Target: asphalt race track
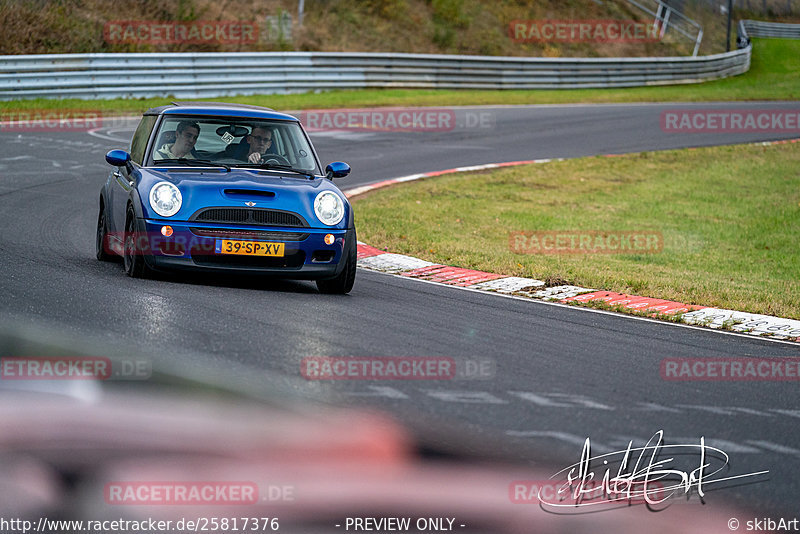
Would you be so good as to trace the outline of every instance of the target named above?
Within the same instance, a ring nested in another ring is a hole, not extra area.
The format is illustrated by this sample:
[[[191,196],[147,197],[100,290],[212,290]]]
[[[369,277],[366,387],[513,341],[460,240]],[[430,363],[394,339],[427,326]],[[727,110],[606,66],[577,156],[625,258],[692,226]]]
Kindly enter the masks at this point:
[[[798,345],[466,291],[360,270],[352,293],[345,297],[320,295],[310,282],[164,277],[156,281],[126,278],[119,264],[97,262],[93,255],[98,192],[110,169],[102,157],[109,149],[127,147],[133,126],[92,132],[19,132],[0,130],[0,310],[5,317],[134,348],[157,362],[191,358],[196,366],[240,364],[272,378],[277,376],[309,396],[384,409],[433,442],[457,450],[474,446],[507,457],[560,468],[578,461],[584,438],[591,437],[595,451],[624,449],[629,439],[641,446],[661,428],[671,443],[696,443],[701,436],[730,455],[730,475],[770,470],[757,484],[740,484],[707,494],[707,503],[728,502],[772,518],[797,511],[800,485],[794,474],[800,473],[800,409],[796,382],[665,382],[658,373],[663,357],[800,357]],[[793,134],[668,134],[659,128],[660,111],[678,109],[790,109],[792,103],[679,104],[460,108],[455,112],[461,123],[450,132],[415,132],[323,131],[310,134],[324,164],[340,159],[351,164],[353,175],[337,183],[344,188],[415,173],[486,163],[618,153],[791,138]],[[299,362],[306,356],[445,356],[469,361],[491,360],[495,376],[451,382],[308,382],[299,377]],[[457,427],[469,440],[449,440],[444,428]]]

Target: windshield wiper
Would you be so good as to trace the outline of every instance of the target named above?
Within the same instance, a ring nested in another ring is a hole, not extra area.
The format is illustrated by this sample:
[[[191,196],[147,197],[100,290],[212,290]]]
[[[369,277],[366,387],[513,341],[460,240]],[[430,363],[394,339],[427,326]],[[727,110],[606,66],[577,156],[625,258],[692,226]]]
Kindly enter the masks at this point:
[[[192,159],[180,158],[178,159],[172,158],[153,160],[156,165],[163,163],[174,164],[179,164],[191,166],[213,166],[225,168],[228,171],[230,171],[230,166],[225,164],[216,162],[206,159]]]
[[[276,169],[291,172],[305,176],[313,180],[315,177],[314,173],[311,171],[301,169],[297,169],[289,165],[278,164],[263,163],[255,166],[263,169]]]

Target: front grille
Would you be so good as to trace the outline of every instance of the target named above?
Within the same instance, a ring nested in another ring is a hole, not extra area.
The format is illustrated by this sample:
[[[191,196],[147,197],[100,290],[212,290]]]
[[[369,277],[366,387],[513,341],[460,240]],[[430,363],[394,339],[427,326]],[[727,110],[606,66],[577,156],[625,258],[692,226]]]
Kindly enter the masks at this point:
[[[260,268],[276,268],[297,269],[303,266],[305,259],[305,253],[301,250],[293,251],[282,257],[229,255],[223,254],[208,254],[210,253],[198,246],[191,248],[192,259],[195,263],[202,266],[219,267]]]
[[[193,234],[203,237],[210,237],[224,239],[248,239],[263,240],[286,241],[298,242],[303,241],[308,238],[310,234],[306,233],[284,232],[276,232],[252,230],[242,230],[218,228],[211,228],[191,227],[190,229]]]
[[[276,210],[260,208],[206,208],[195,213],[190,219],[191,221],[238,224],[273,226],[284,227],[307,227],[308,225],[304,219],[294,213]]]

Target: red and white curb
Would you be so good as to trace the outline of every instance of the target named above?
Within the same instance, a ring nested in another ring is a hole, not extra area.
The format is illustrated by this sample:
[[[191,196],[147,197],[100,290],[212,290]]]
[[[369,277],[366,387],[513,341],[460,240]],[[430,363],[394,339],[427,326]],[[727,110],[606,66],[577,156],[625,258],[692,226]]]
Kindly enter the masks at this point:
[[[646,297],[637,296],[567,285],[547,287],[544,281],[534,279],[508,276],[439,264],[405,255],[392,253],[358,242],[358,266],[365,269],[417,279],[450,286],[567,304],[573,302],[603,301],[607,305],[642,313],[652,318],[680,314],[677,319],[684,324],[704,326],[715,329],[725,328],[734,332],[773,339],[800,342],[800,321],[770,316],[702,306]],[[411,175],[357,187],[343,192],[348,198],[391,185],[448,174],[562,160],[538,159],[512,162],[486,164]],[[796,139],[752,144],[761,145],[791,143],[800,141]]]
[[[652,298],[566,285],[547,287],[544,281],[527,278],[506,276],[463,268],[437,264],[409,256],[386,252],[359,242],[358,247],[358,266],[365,269],[433,282],[445,285],[561,303],[601,301],[609,306],[643,313],[655,318],[680,314],[679,321],[686,324],[728,329],[735,332],[783,340],[800,341],[800,321],[776,317],[708,307]]]

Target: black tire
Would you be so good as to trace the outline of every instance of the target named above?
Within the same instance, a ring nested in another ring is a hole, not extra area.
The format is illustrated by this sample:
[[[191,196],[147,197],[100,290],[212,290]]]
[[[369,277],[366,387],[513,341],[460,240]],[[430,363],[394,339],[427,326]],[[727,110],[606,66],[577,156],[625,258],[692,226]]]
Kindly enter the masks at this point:
[[[107,251],[108,243],[108,231],[105,211],[103,203],[101,201],[98,218],[96,233],[96,258],[101,261],[115,261],[115,256]]]
[[[320,293],[327,294],[347,294],[352,290],[355,278],[357,265],[357,247],[354,236],[354,244],[350,247],[344,268],[338,276],[332,279],[322,280],[317,280],[316,284]]]
[[[129,208],[126,216],[126,220],[123,247],[123,265],[125,273],[129,276],[135,278],[147,278],[151,277],[152,273],[151,269],[146,264],[143,252],[139,246],[139,239],[137,239],[136,222],[136,218],[133,209]]]

